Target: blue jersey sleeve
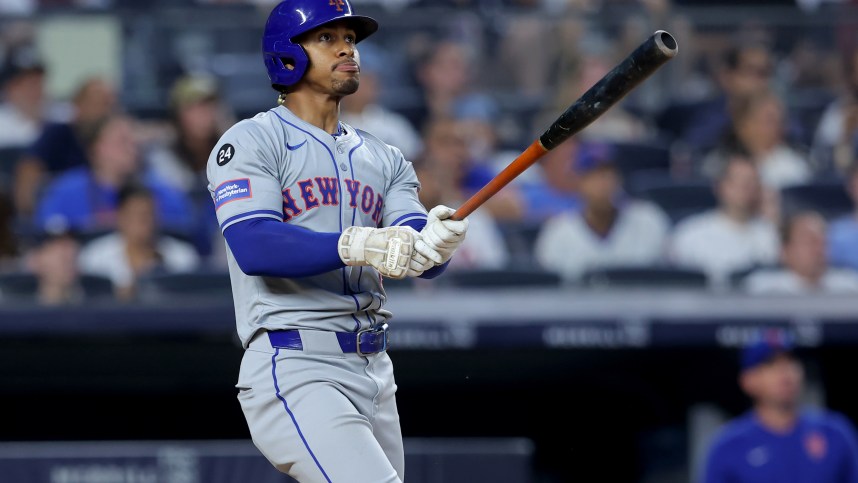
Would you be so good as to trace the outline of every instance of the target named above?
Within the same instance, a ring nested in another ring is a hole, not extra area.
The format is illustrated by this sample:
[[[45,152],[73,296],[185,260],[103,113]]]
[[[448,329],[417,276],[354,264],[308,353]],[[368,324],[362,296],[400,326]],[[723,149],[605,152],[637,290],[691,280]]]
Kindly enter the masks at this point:
[[[229,225],[224,231],[224,236],[229,247],[241,270],[248,275],[293,278],[314,276],[341,268],[345,265],[338,255],[337,244],[341,233],[321,233],[267,218],[252,218]]]

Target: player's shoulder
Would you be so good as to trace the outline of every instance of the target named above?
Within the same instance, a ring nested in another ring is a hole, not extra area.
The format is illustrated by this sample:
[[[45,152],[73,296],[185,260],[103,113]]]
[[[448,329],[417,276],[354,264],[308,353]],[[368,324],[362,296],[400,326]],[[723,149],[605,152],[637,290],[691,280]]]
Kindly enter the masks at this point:
[[[222,136],[222,140],[235,139],[255,138],[266,135],[270,135],[276,132],[278,126],[276,114],[272,108],[272,110],[261,112],[252,117],[241,120],[236,123],[226,130]]]
[[[728,422],[716,433],[711,446],[710,452],[714,453],[727,448],[733,448],[740,447],[742,442],[752,437],[757,428],[757,425],[751,413],[747,413]]]
[[[805,408],[802,412],[801,416],[803,421],[807,424],[850,436],[854,435],[854,427],[851,421],[844,414],[824,408]]]
[[[386,143],[376,136],[371,133],[361,129],[355,128],[347,124],[343,123],[346,129],[350,129],[353,130],[367,148],[376,155],[389,158],[393,160],[403,157],[401,151],[395,146]]]

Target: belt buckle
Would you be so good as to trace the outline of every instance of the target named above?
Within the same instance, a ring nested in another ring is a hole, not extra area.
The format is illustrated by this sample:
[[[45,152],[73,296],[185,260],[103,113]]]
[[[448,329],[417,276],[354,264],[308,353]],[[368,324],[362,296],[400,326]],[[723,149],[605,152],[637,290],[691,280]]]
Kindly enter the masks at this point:
[[[374,328],[367,328],[356,333],[356,353],[360,356],[364,356],[364,357],[386,351],[388,346],[388,324],[384,323],[382,326]],[[361,350],[361,337],[366,333],[376,333],[378,332],[383,332],[383,345],[381,349],[373,352],[366,353]]]

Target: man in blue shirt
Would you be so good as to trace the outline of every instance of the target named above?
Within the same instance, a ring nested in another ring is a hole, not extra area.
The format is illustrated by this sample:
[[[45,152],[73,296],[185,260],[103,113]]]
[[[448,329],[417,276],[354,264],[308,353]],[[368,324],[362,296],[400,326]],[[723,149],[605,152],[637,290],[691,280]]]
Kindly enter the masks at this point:
[[[753,401],[753,407],[749,412],[729,423],[716,438],[710,450],[705,466],[703,483],[755,483],[759,482],[784,483],[858,483],[858,445],[852,425],[844,416],[830,411],[800,408],[800,398],[803,386],[803,368],[799,360],[794,356],[792,343],[780,332],[768,332],[758,341],[747,346],[742,353],[740,381],[741,387]]]

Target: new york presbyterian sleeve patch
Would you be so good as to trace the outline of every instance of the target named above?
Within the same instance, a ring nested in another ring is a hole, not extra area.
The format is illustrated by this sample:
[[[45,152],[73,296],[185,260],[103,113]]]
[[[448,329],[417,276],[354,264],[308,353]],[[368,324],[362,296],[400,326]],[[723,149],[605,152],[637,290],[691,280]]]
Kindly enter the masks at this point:
[[[224,182],[215,189],[214,200],[216,210],[227,203],[239,200],[252,198],[252,192],[249,178],[237,179]]]

